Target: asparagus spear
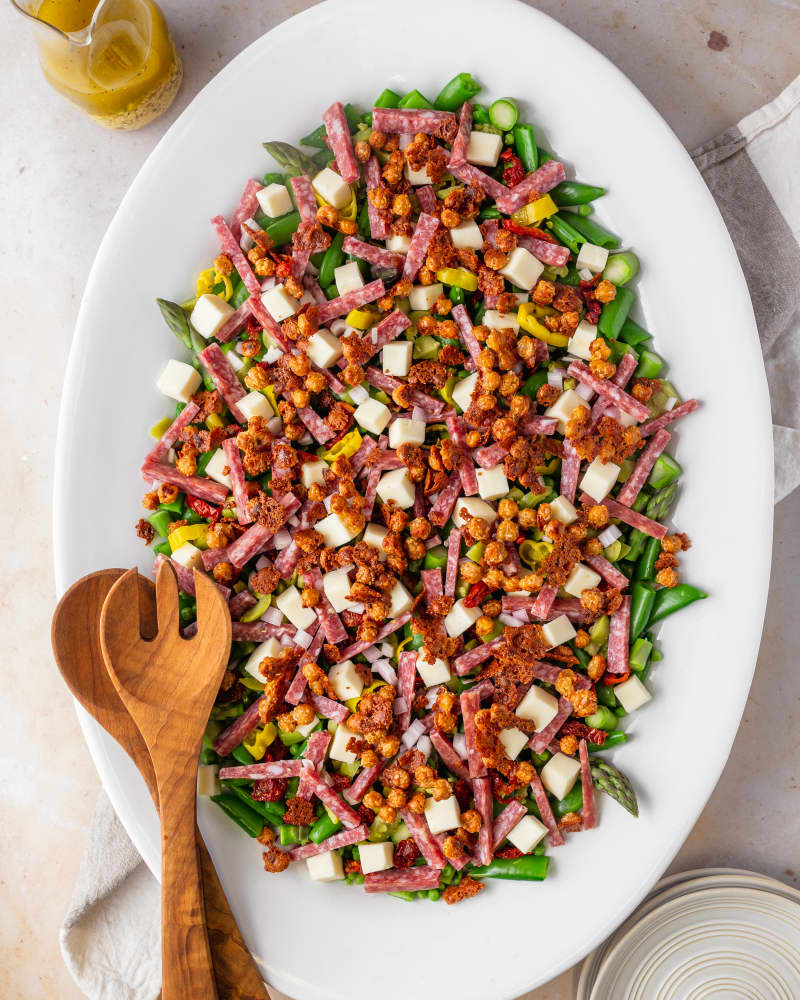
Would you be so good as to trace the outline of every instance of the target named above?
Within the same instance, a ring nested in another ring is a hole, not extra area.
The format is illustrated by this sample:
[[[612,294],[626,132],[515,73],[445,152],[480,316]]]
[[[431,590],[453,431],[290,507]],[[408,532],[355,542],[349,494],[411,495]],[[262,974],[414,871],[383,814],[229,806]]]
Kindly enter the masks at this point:
[[[635,793],[628,779],[618,769],[608,762],[598,757],[591,757],[591,773],[596,787],[603,791],[616,801],[635,817],[638,817],[638,806]]]

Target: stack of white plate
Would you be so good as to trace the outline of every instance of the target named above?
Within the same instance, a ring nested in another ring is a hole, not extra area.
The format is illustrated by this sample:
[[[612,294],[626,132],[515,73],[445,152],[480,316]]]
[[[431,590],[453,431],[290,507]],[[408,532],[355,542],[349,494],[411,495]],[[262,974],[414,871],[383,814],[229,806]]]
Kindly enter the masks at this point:
[[[583,963],[575,1000],[800,1000],[800,892],[771,878],[738,869],[704,869],[680,873],[663,879],[636,912]]]

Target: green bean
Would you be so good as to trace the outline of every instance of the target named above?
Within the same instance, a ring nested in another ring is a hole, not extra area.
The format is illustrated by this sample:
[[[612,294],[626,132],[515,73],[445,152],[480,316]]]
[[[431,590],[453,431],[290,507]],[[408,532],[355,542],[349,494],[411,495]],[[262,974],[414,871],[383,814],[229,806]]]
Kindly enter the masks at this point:
[[[343,264],[345,255],[342,249],[344,234],[338,231],[333,237],[330,245],[324,256],[320,269],[318,279],[320,285],[323,289],[327,289],[334,281],[334,275],[335,269]]]
[[[556,801],[554,805],[554,810],[560,817],[570,812],[574,812],[580,809],[583,803],[582,784],[578,781],[564,798]]]
[[[615,730],[608,733],[606,739],[603,744],[597,744],[590,742],[587,745],[589,752],[593,753],[607,749],[627,742],[627,734],[622,730]]]
[[[655,352],[646,349],[641,351],[639,364],[634,373],[635,378],[655,378],[659,376],[664,364],[663,358]]]
[[[294,846],[300,843],[301,837],[301,827],[293,825],[281,824],[279,827],[279,836],[281,847]]]
[[[369,204],[366,199],[359,212],[358,219],[358,231],[362,239],[369,239],[371,236],[371,230],[369,218]]]
[[[515,150],[527,173],[533,172],[538,166],[538,152],[531,124],[519,123],[513,127],[513,134]]]
[[[518,391],[522,395],[535,399],[537,393],[540,387],[547,382],[547,372],[542,370],[528,377]]]
[[[596,245],[607,248],[614,248],[619,246],[620,242],[619,238],[609,232],[587,217],[576,215],[571,213],[570,224],[580,233],[584,240]]]
[[[500,218],[501,214],[499,210],[494,206],[489,206],[486,208],[481,210],[477,217],[477,221],[480,222],[486,221],[490,219],[495,219]]]
[[[223,790],[231,793],[241,800],[250,808],[261,815],[274,825],[280,824],[286,806],[280,802],[255,801],[244,787],[225,781],[222,785]]]
[[[441,895],[440,890],[436,889],[432,889],[427,891],[427,898],[430,900],[435,901],[439,900]]]
[[[630,651],[629,658],[629,663],[631,670],[641,674],[647,666],[652,648],[652,644],[646,637],[639,637],[634,643]]]
[[[398,105],[399,108],[414,109],[432,109],[434,105],[417,90],[415,89],[405,95],[400,101]]]
[[[652,340],[651,334],[629,317],[627,317],[622,325],[618,339],[635,347],[636,346]]]
[[[600,705],[612,708],[616,705],[617,701],[614,691],[613,686],[600,683],[596,687],[596,691],[598,702]]]
[[[655,576],[655,563],[661,551],[660,539],[650,537],[645,544],[644,551],[637,562],[634,572],[634,581],[647,581],[652,580]]]
[[[550,217],[546,224],[559,241],[568,247],[573,253],[578,254],[580,247],[580,243],[585,242],[578,231],[565,219],[557,214]]]
[[[218,795],[210,796],[211,800],[217,805],[239,826],[253,838],[258,837],[264,826],[262,817],[229,792],[224,792]]]
[[[491,125],[488,108],[480,104],[473,104],[473,124],[478,125]]]
[[[469,100],[481,91],[481,86],[474,81],[469,73],[462,72],[446,83],[436,98],[433,105],[436,109],[444,111],[458,111],[463,103]]]
[[[386,894],[392,896],[403,900],[412,902],[416,900],[416,894],[413,892],[400,891],[396,892],[390,892]]]
[[[231,752],[231,754],[238,763],[245,766],[253,763],[254,759],[244,746],[242,743]]]
[[[645,628],[649,626],[656,598],[656,590],[650,583],[640,580],[632,584],[631,593],[630,639],[635,640]]]
[[[273,220],[266,224],[264,228],[266,233],[271,239],[275,248],[282,246],[289,242],[293,234],[297,231],[300,221],[300,217],[298,212],[290,212]]]
[[[383,108],[398,108],[402,96],[388,88],[383,90],[374,103],[374,107]]]
[[[309,835],[311,840],[315,843],[319,843],[331,836],[340,830],[342,826],[341,822],[331,817],[325,810],[322,815],[317,820],[312,827]]]
[[[696,601],[707,598],[708,594],[689,584],[680,584],[675,587],[661,589],[656,593],[647,625],[648,627]]]
[[[604,304],[597,326],[598,332],[610,340],[616,340],[635,300],[635,294],[627,287],[619,287],[614,299]]]
[[[456,286],[451,286],[449,293],[449,297],[453,305],[464,304],[465,298],[465,294],[464,290]]]
[[[169,525],[172,520],[168,512],[164,510],[158,510],[149,516],[148,521],[160,537],[167,538],[169,533]]]
[[[600,729],[610,731],[616,729],[618,722],[615,712],[603,705],[598,705],[597,711],[588,716],[584,720],[585,724],[595,729]]]
[[[550,196],[558,206],[575,206],[584,205],[600,197],[606,193],[604,188],[573,181],[563,181],[549,192]]]
[[[495,858],[488,865],[475,867],[470,871],[470,875],[479,878],[495,878],[512,880],[541,881],[545,879],[549,864],[549,858],[545,856],[526,855],[512,859],[504,858]]]

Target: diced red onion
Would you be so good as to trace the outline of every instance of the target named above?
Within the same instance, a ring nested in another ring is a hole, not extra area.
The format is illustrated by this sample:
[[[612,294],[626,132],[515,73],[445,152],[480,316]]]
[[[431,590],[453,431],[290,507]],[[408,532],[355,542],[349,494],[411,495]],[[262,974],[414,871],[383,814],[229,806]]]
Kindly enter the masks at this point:
[[[404,149],[412,142],[414,137],[413,134],[401,133],[398,138],[399,138],[399,148]]]
[[[504,624],[513,627],[519,627],[521,623],[519,619],[518,619],[512,614],[503,612],[498,616],[498,620]]]
[[[407,700],[401,697],[394,698],[393,707],[394,713],[399,716],[403,715],[408,708]]]
[[[676,397],[669,397],[664,407],[664,411],[666,412],[670,411],[674,408],[678,401]]]
[[[269,624],[276,625],[276,626],[281,624],[283,620],[283,615],[279,608],[275,607],[271,607],[261,616],[262,620]]]
[[[424,756],[427,759],[430,755],[432,751],[432,744],[429,736],[426,733],[421,736],[417,742],[416,747]]]
[[[285,529],[281,529],[274,535],[274,546],[276,550],[282,550],[289,547],[292,542],[291,534]]]
[[[261,289],[265,292],[275,287],[276,283],[276,279],[273,277],[266,277],[261,284]]]
[[[424,408],[415,405],[412,410],[412,420],[425,421],[427,416],[427,412]]]
[[[300,523],[300,519],[295,515],[291,515],[288,519],[288,524],[293,527],[297,527]]]
[[[440,545],[442,541],[440,536],[437,534],[435,534],[426,540],[425,544],[426,550]]]
[[[313,436],[307,431],[299,440],[299,444],[307,446],[314,445],[315,443]]]
[[[437,685],[433,687],[428,689],[426,693],[426,699],[425,703],[427,708],[432,708],[436,700],[436,698],[441,687],[441,685]]]
[[[380,659],[381,655],[380,651],[377,646],[373,645],[367,648],[363,653],[368,662],[373,663],[379,659]]]
[[[268,429],[273,436],[281,436],[283,431],[283,421],[278,415],[268,421],[267,426]]]
[[[455,733],[452,741],[454,749],[463,760],[467,759],[466,737],[464,733]]]
[[[621,530],[615,525],[611,525],[599,534],[598,538],[605,549],[621,537]]]
[[[294,638],[295,644],[305,649],[306,649],[312,644],[312,636],[304,630],[300,629],[295,633]]]
[[[369,394],[363,386],[359,385],[357,386],[349,387],[349,393],[351,398],[356,405],[359,405],[364,402],[369,398]]]
[[[584,267],[579,269],[578,273],[581,279],[585,281],[591,281],[593,277],[592,272],[587,268]]]
[[[330,513],[331,504],[332,500],[332,495],[329,495],[324,498],[323,503],[327,512]]]
[[[258,558],[254,568],[258,571],[269,567],[271,563],[268,557],[263,555]]]
[[[251,249],[254,244],[253,238],[245,227],[246,226],[254,230],[258,230],[261,228],[253,218],[248,218],[242,223],[241,234],[239,244],[241,248],[245,253]]]
[[[381,658],[372,662],[371,667],[372,671],[384,680],[388,684],[396,687],[398,683],[398,678],[396,672],[388,659]]]
[[[365,610],[365,605],[359,602],[355,602],[349,609],[352,613],[357,614],[364,614]]]
[[[336,336],[341,336],[347,328],[347,324],[343,318],[338,317],[329,324],[330,331]]]
[[[394,654],[394,649],[393,645],[387,642],[382,642],[379,648],[382,656],[387,657],[392,657]]]
[[[408,749],[412,747],[425,732],[425,724],[420,720],[416,719],[411,724],[401,738],[402,745]]]
[[[548,370],[547,383],[557,388],[562,389],[563,385],[563,379],[564,377],[562,369],[555,368]]]
[[[574,391],[579,395],[579,396],[589,402],[595,395],[594,391],[588,386],[583,383],[579,382]]]

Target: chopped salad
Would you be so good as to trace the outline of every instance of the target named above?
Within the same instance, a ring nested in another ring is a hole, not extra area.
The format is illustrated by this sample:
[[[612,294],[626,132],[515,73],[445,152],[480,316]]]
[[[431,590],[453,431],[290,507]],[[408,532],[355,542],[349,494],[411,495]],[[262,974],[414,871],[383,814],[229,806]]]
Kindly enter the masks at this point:
[[[185,303],[158,300],[164,320],[189,353],[167,363],[157,385],[177,406],[152,432],[157,439],[141,468],[149,489],[137,531],[177,573],[183,634],[196,630],[194,571],[210,574],[229,602],[233,640],[230,661],[205,733],[198,788],[263,847],[264,868],[274,874],[304,862],[312,879],[362,885],[366,891],[455,902],[478,894],[488,878],[542,880],[548,872],[548,850],[595,826],[601,790],[637,816],[636,795],[607,752],[627,741],[624,718],[650,701],[646,675],[659,658],[653,630],[664,617],[706,595],[679,579],[679,556],[690,540],[666,527],[682,468],[668,452],[672,425],[699,405],[679,397],[647,332],[631,316],[639,259],[591,216],[603,188],[568,179],[562,161],[541,146],[514,99],[477,104],[478,84],[462,72],[431,103],[416,89],[403,96],[386,89],[368,112],[335,101],[298,145],[263,143],[281,170],[248,181],[233,215],[212,219],[219,252]]]

